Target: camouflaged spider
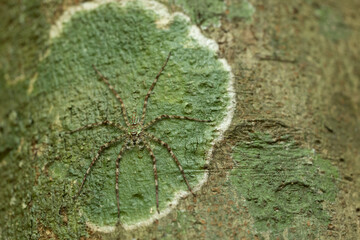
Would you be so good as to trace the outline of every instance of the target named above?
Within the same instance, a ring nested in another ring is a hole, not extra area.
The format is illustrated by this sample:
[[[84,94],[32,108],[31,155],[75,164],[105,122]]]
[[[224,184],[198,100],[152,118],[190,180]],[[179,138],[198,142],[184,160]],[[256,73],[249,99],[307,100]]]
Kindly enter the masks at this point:
[[[162,72],[165,68],[171,55],[171,51],[161,69],[155,78],[145,97],[142,113],[140,121],[136,121],[135,112],[133,116],[131,123],[129,123],[127,112],[123,101],[112,85],[109,82],[107,78],[103,76],[99,70],[93,65],[92,66],[99,77],[108,87],[120,103],[123,116],[126,126],[106,120],[105,121],[89,124],[69,132],[71,133],[99,126],[108,125],[116,128],[124,132],[119,137],[115,138],[101,146],[97,153],[93,159],[84,176],[81,185],[75,198],[79,195],[83,187],[87,177],[96,161],[98,160],[102,152],[110,146],[123,140],[125,141],[118,155],[116,162],[116,193],[118,213],[118,219],[120,216],[120,208],[118,184],[119,174],[119,167],[120,161],[125,150],[130,149],[136,146],[141,149],[145,147],[149,151],[153,164],[153,170],[155,183],[156,199],[156,204],[157,212],[160,213],[159,208],[158,177],[156,163],[156,158],[148,141],[149,140],[156,142],[166,148],[177,165],[190,192],[195,195],[192,190],[186,177],[183,169],[178,159],[168,144],[160,139],[149,133],[145,132],[145,130],[157,122],[166,119],[173,119],[188,120],[200,122],[211,122],[208,120],[202,120],[189,117],[174,115],[160,115],[149,122],[145,124],[144,122],[147,108],[148,100]]]

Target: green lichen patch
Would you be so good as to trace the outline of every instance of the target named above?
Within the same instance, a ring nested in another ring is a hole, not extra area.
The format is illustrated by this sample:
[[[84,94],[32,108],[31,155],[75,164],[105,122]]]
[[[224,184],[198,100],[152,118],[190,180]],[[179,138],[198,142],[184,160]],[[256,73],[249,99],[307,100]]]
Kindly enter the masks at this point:
[[[246,204],[250,213],[254,219],[254,225],[257,230],[263,232],[270,232],[273,237],[278,236],[282,236],[285,228],[289,239],[304,239],[311,238],[318,235],[330,221],[329,215],[324,208],[324,204],[333,202],[337,194],[336,181],[338,174],[337,169],[332,166],[328,161],[323,159],[310,150],[299,148],[293,141],[288,140],[288,136],[275,140],[268,134],[255,133],[250,136],[252,141],[240,143],[234,148],[233,157],[237,168],[231,172],[230,179],[232,184],[237,190],[238,194],[246,199]],[[298,225],[306,226],[307,231],[295,232],[288,230]]]
[[[181,163],[191,186],[195,187],[204,177],[204,166],[207,153],[213,140],[218,134],[215,128],[225,116],[225,109],[230,104],[227,91],[230,75],[216,57],[215,53],[202,44],[189,37],[189,23],[180,16],[174,18],[166,28],[158,28],[156,24],[159,19],[155,13],[149,10],[145,10],[137,3],[131,3],[124,7],[115,3],[101,5],[96,9],[76,13],[65,25],[59,36],[53,39],[49,55],[40,63],[38,78],[34,86],[32,112],[36,112],[35,118],[37,133],[42,138],[38,141],[45,145],[45,151],[37,161],[46,173],[39,176],[34,207],[41,216],[41,224],[49,227],[63,237],[67,228],[74,228],[73,233],[83,234],[85,220],[100,226],[114,225],[118,221],[115,190],[115,161],[123,143],[115,145],[104,152],[92,170],[80,195],[76,200],[72,200],[80,186],[83,176],[100,146],[123,133],[110,127],[100,127],[71,134],[64,133],[90,123],[101,121],[105,119],[125,125],[122,117],[120,104],[103,82],[99,81],[92,64],[106,76],[124,101],[129,115],[135,112],[140,117],[145,96],[151,84],[171,50],[172,55],[149,100],[145,123],[162,114],[179,115],[212,120],[212,123],[172,120],[164,120],[149,128],[148,131],[169,144]],[[155,214],[155,188],[152,161],[146,149],[134,148],[125,152],[120,164],[120,219],[123,224],[133,224],[149,218]],[[151,142],[157,161],[159,180],[159,193],[160,211],[164,211],[179,191],[187,191],[186,185],[177,166],[166,149],[155,142]],[[50,216],[39,212],[49,212],[51,208],[54,213]],[[63,222],[66,215],[67,223]]]
[[[318,17],[319,21],[320,30],[323,35],[329,39],[336,41],[345,38],[349,35],[350,31],[343,21],[341,14],[334,10],[329,7],[323,6],[321,7],[315,11],[315,15]]]
[[[240,0],[242,1],[235,0],[237,1],[231,1],[228,8],[228,13],[227,17],[231,20],[233,21],[238,20],[243,20],[247,22],[251,22],[252,21],[252,17],[255,12],[255,8],[250,2],[246,0]]]
[[[190,16],[192,21],[199,26],[206,28],[212,25],[216,26],[220,26],[220,19],[223,13],[225,12],[226,8],[224,1],[220,0],[199,0],[195,1],[191,0],[175,0],[175,3],[183,7],[184,11]]]

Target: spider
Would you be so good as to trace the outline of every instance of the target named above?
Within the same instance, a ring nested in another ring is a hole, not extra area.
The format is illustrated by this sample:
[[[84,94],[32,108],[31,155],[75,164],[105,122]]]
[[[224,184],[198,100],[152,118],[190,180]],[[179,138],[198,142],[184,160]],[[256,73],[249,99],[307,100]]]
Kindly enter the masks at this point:
[[[113,122],[107,120],[86,125],[69,132],[71,134],[86,129],[88,129],[99,126],[109,126],[114,127],[122,132],[119,137],[117,137],[102,145],[95,156],[92,160],[83,178],[82,182],[78,191],[74,198],[78,197],[92,168],[104,150],[115,144],[120,142],[123,140],[124,143],[121,148],[116,160],[116,179],[115,186],[117,203],[118,219],[120,218],[120,207],[118,183],[119,181],[119,169],[120,161],[125,151],[137,146],[140,149],[146,148],[150,155],[152,160],[155,184],[156,202],[156,208],[158,213],[160,213],[159,208],[159,190],[157,170],[156,162],[156,158],[150,145],[149,140],[157,143],[166,148],[170,155],[177,165],[186,184],[189,191],[195,196],[195,195],[187,179],[183,169],[178,159],[169,144],[165,142],[153,135],[145,131],[148,128],[158,122],[165,119],[172,119],[187,120],[201,122],[212,122],[209,120],[202,120],[185,116],[171,115],[161,115],[146,123],[144,122],[149,98],[161,74],[165,68],[171,56],[171,51],[167,57],[162,67],[155,78],[145,97],[142,113],[140,121],[137,121],[134,113],[130,123],[123,100],[105,76],[93,65],[92,66],[98,76],[108,87],[120,103],[123,118],[126,126]]]

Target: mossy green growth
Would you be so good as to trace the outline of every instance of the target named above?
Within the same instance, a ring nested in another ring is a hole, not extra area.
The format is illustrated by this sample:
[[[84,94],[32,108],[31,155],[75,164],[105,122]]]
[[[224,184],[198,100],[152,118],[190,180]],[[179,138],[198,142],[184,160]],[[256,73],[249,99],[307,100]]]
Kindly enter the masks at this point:
[[[331,40],[336,41],[346,38],[350,33],[350,31],[343,21],[341,14],[327,6],[323,6],[316,10],[315,9],[315,14],[319,19],[319,24],[321,33],[326,37]]]
[[[199,26],[206,28],[212,25],[220,26],[220,19],[222,15],[225,12],[226,8],[225,2],[222,0],[195,0],[197,1],[189,0],[175,0],[174,2],[178,5],[182,6],[185,12],[190,16],[192,21]]]
[[[250,136],[252,141],[239,143],[234,149],[233,156],[236,167],[231,173],[230,178],[231,182],[237,190],[238,194],[246,199],[246,203],[250,213],[254,219],[254,225],[257,230],[261,232],[270,232],[272,237],[283,236],[283,231],[292,227],[299,226],[295,229],[302,229],[299,231],[288,231],[288,239],[312,239],[320,233],[326,227],[330,220],[329,215],[324,208],[324,204],[334,202],[337,192],[336,182],[339,176],[337,169],[331,165],[328,161],[323,159],[313,152],[309,150],[300,148],[287,136],[277,139],[273,139],[271,135],[262,133],[255,133]]]
[[[179,115],[214,121],[210,123],[175,120],[164,120],[146,130],[170,145],[181,163],[191,186],[195,186],[204,175],[205,156],[211,146],[211,141],[218,135],[214,127],[225,117],[225,110],[229,102],[227,91],[229,74],[217,59],[216,54],[188,36],[189,24],[180,17],[175,18],[167,28],[156,27],[157,16],[151,11],[142,9],[137,3],[130,4],[123,8],[114,3],[100,6],[95,10],[77,13],[66,23],[60,36],[53,39],[49,55],[40,64],[39,75],[32,94],[32,108],[37,126],[37,135],[42,136],[39,140],[46,148],[38,160],[40,165],[48,170],[38,178],[40,183],[36,186],[34,209],[42,216],[40,222],[64,237],[69,228],[74,233],[81,235],[84,229],[83,222],[88,221],[100,226],[113,225],[117,222],[117,211],[115,189],[115,162],[123,142],[110,148],[103,153],[88,177],[81,194],[76,200],[71,200],[79,188],[84,175],[91,161],[101,146],[113,138],[123,133],[111,127],[100,127],[81,131],[70,135],[64,133],[90,123],[99,122],[105,119],[125,125],[122,117],[120,104],[104,83],[100,81],[92,67],[93,63],[101,73],[107,77],[124,102],[129,115],[134,112],[140,117],[145,96],[170,51],[172,55],[149,100],[145,123],[162,114]],[[155,188],[152,161],[146,149],[134,148],[125,152],[120,164],[119,190],[120,194],[121,223],[129,224],[148,219],[156,212],[155,202]],[[177,166],[166,149],[155,142],[151,142],[157,161],[159,180],[159,193],[160,211],[164,210],[178,191],[188,191]],[[62,222],[65,214],[67,219],[66,225]]]
[[[247,0],[241,0],[239,1],[233,1],[230,5],[228,9],[229,9],[229,12],[227,16],[230,20],[238,20],[236,19],[245,20],[246,22],[250,22],[252,21],[252,17],[255,12],[255,9],[253,5]]]

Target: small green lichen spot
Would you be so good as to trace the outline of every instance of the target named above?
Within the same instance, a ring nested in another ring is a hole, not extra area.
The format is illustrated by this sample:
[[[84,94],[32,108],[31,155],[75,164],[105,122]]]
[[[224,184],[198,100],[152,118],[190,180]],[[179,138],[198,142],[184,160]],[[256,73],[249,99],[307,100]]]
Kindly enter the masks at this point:
[[[227,92],[229,74],[217,59],[216,54],[188,37],[189,23],[177,16],[167,28],[159,29],[156,25],[157,17],[152,11],[142,9],[137,3],[121,7],[116,4],[107,4],[90,11],[76,13],[66,24],[60,36],[53,40],[49,56],[43,60],[39,69],[39,76],[33,93],[43,110],[36,116],[48,116],[58,115],[62,127],[52,133],[49,141],[54,145],[53,151],[58,157],[50,167],[53,188],[61,189],[66,179],[71,179],[72,185],[67,190],[69,196],[74,196],[91,161],[101,146],[113,138],[120,135],[121,131],[108,127],[101,127],[81,131],[71,135],[65,134],[59,137],[59,132],[63,132],[106,119],[124,125],[120,105],[104,83],[100,81],[92,67],[92,63],[108,79],[123,100],[130,118],[134,110],[140,118],[145,96],[170,51],[172,55],[149,100],[145,123],[162,114],[179,115],[214,121],[210,123],[176,120],[164,120],[151,127],[147,131],[168,143],[181,163],[191,186],[195,187],[204,176],[205,157],[211,146],[211,142],[217,135],[214,127],[224,118],[229,99]],[[120,194],[121,223],[131,224],[148,218],[156,212],[155,188],[152,161],[146,149],[134,148],[125,152],[120,164],[119,190]],[[73,214],[83,216],[89,221],[100,226],[113,225],[117,222],[117,210],[115,188],[115,162],[122,145],[121,143],[106,150],[93,168],[78,199],[80,211],[67,212],[67,216]],[[168,203],[173,200],[175,193],[181,190],[187,191],[186,185],[176,164],[166,149],[155,142],[150,142],[156,156],[159,181],[159,195],[160,211],[167,207]]]
[[[250,3],[246,0],[242,0],[240,1],[234,1],[229,7],[229,12],[227,17],[232,20],[239,19],[241,20],[245,20],[246,22],[250,22],[252,21],[252,17],[255,12],[255,7]]]
[[[204,28],[211,26],[211,25],[220,26],[220,20],[221,16],[225,11],[226,8],[224,0],[195,0],[197,1],[191,0],[175,0],[175,3],[183,7],[184,11],[189,14],[193,22],[200,26]]]
[[[282,235],[285,229],[298,226],[296,229],[301,229],[301,231],[288,231],[288,235],[289,239],[312,239],[311,236],[316,236],[329,223],[330,219],[329,214],[323,209],[323,204],[334,201],[337,192],[336,183],[338,176],[337,169],[328,162],[311,151],[299,148],[296,144],[285,136],[277,142],[268,134],[255,133],[251,135],[251,142],[240,143],[235,147],[233,155],[236,165],[236,169],[231,172],[230,180],[235,187],[239,195],[247,199],[246,204],[250,213],[254,219],[254,224],[258,231],[265,232],[270,231],[273,237]],[[311,222],[311,227],[306,224]]]
[[[334,41],[337,41],[342,39],[348,37],[348,36],[350,32],[349,28],[346,26],[340,13],[339,13],[335,10],[334,10],[329,7],[323,6],[315,11],[315,15],[319,18],[319,24],[321,33],[326,37]]]

